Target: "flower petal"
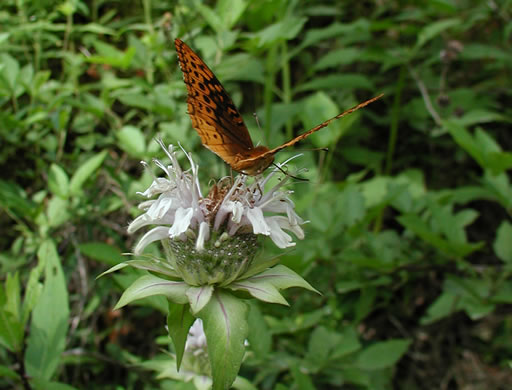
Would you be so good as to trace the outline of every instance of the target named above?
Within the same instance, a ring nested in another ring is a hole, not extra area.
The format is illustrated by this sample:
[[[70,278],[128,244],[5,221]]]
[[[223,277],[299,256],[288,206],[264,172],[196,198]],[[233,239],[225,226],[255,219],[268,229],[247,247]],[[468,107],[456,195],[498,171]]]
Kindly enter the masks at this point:
[[[271,217],[267,217],[267,222],[270,227],[270,237],[273,241],[278,247],[283,248],[294,246],[296,245],[292,240],[291,236],[286,233],[282,230],[283,228],[291,231],[300,239],[304,239],[304,234],[302,230],[299,225],[291,225],[287,218],[283,216],[273,216]]]
[[[199,227],[199,233],[196,242],[196,250],[200,252],[200,251],[204,250],[204,244],[209,238],[210,234],[209,223],[202,221]]]
[[[169,237],[169,228],[164,226],[160,226],[154,228],[146,233],[140,240],[137,244],[134,250],[134,254],[140,254],[145,247],[151,243],[155,241],[163,239]]]
[[[192,208],[184,208],[180,207],[176,210],[174,223],[169,230],[170,237],[174,237],[178,236],[183,233],[189,228],[190,224],[192,218],[194,213]]]
[[[254,234],[262,234],[267,235],[271,234],[271,230],[267,224],[264,217],[263,212],[260,208],[256,207],[252,208],[248,208],[246,213],[247,217],[252,225]]]
[[[173,197],[168,194],[162,194],[157,201],[153,203],[146,213],[152,218],[157,219],[162,219],[170,209],[173,203]]]

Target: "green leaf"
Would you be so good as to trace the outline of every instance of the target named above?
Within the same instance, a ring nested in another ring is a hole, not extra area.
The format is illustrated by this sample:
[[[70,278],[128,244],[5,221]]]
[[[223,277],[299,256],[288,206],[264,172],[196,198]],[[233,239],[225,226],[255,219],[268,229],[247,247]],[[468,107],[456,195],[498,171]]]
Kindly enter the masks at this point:
[[[347,65],[357,61],[361,59],[361,49],[352,47],[348,47],[346,48],[329,51],[326,55],[315,62],[314,67],[315,70],[321,70],[332,67],[336,67],[340,65]]]
[[[303,108],[300,113],[301,120],[305,129],[309,129],[326,119],[331,118],[339,114],[340,110],[338,106],[328,95],[323,92],[318,92],[305,100],[302,105]],[[343,120],[332,122],[326,131],[321,131],[311,135],[310,138],[314,145],[318,147],[323,147],[335,144],[347,129],[347,128]]]
[[[442,20],[429,24],[425,27],[419,32],[417,41],[414,49],[418,49],[422,46],[427,42],[435,37],[445,30],[458,25],[462,23],[459,19],[454,18],[450,19]]]
[[[361,349],[361,344],[358,337],[358,331],[353,327],[349,326],[341,331],[341,339],[337,345],[333,349],[331,359],[338,359],[344,357],[353,353]]]
[[[349,185],[343,192],[339,203],[343,205],[343,212],[342,216],[343,220],[343,224],[347,226],[351,226],[362,220],[365,214],[365,201],[363,196],[360,191],[358,191],[355,185]]]
[[[336,349],[342,338],[340,334],[330,330],[323,326],[316,327],[311,334],[308,344],[307,357],[312,363],[314,367],[321,367],[328,362],[330,353]]]
[[[2,285],[0,288],[0,345],[1,345],[13,353],[17,353],[21,352],[23,344],[24,329],[21,316],[20,291],[18,272],[13,275],[8,273],[5,283],[5,291]]]
[[[38,211],[37,205],[26,197],[26,194],[24,190],[16,184],[0,180],[0,206],[17,216],[25,218],[34,218]]]
[[[83,25],[75,24],[72,29],[76,32],[88,32],[93,33],[97,35],[110,35],[112,36],[117,34],[116,29],[108,28],[99,24],[95,23],[88,23]]]
[[[264,71],[263,73],[264,67],[261,60],[245,53],[240,53],[228,56],[223,59],[222,63],[216,66],[216,74],[223,82],[223,83],[231,80],[244,81],[250,81],[263,84],[265,80]]]
[[[65,171],[57,164],[53,163],[50,167],[48,178],[48,186],[51,192],[56,195],[62,198],[67,198],[69,191],[69,179]]]
[[[70,216],[68,211],[69,201],[60,197],[56,196],[50,199],[46,212],[48,219],[48,227],[57,227],[63,224],[69,220]]]
[[[60,355],[64,351],[69,321],[69,305],[66,281],[62,269],[59,257],[54,242],[46,239],[41,245],[38,251],[38,261],[44,264],[44,286],[38,301],[34,307],[25,357],[25,365],[28,376],[49,380],[55,373],[59,365]]]
[[[476,109],[472,109],[465,113],[462,117],[457,119],[461,125],[466,126],[470,126],[483,123],[506,121],[506,116],[503,115],[496,112],[477,108]]]
[[[311,29],[306,32],[305,38],[303,44],[298,48],[297,52],[300,52],[304,48],[318,42],[332,38],[340,39],[340,37],[345,37],[344,42],[367,41],[371,36],[369,31],[370,27],[370,23],[365,18],[361,18],[352,23],[342,24],[337,22],[333,23],[328,26],[317,29]]]
[[[0,378],[3,378],[12,380],[17,382],[21,382],[21,379],[18,374],[13,370],[6,366],[2,365],[0,365]]]
[[[21,292],[20,290],[19,275],[17,271],[14,275],[8,274],[6,279],[5,284],[7,299],[5,309],[13,316],[16,321],[21,322],[21,298],[20,296]]]
[[[221,0],[217,2],[216,10],[217,8],[217,13],[220,17],[225,29],[231,29],[237,22],[250,2],[246,0]]]
[[[77,388],[64,383],[52,381],[45,380],[41,378],[32,378],[30,382],[33,387],[34,390],[49,390],[47,389],[56,390],[78,390]]]
[[[502,222],[497,230],[497,234],[493,246],[493,248],[496,254],[502,261],[507,263],[512,264],[512,224],[506,220]]]
[[[139,278],[127,288],[114,308],[116,310],[135,300],[156,295],[163,295],[175,303],[182,304],[188,303],[188,299],[186,293],[189,287],[185,282],[179,281],[171,281],[151,275],[146,275]]]
[[[259,39],[258,47],[271,46],[277,41],[294,39],[302,29],[307,20],[304,16],[303,18],[288,16],[278,22],[267,27],[255,34],[255,38]]]
[[[88,257],[95,260],[111,266],[117,265],[125,259],[118,248],[108,244],[100,242],[89,242],[87,243],[83,243],[79,245],[79,248],[82,253]]]
[[[394,366],[406,352],[411,342],[410,340],[394,339],[396,340],[389,340],[371,345],[370,347],[364,349],[359,355],[356,362],[357,366],[366,370],[376,370]]]
[[[461,302],[459,297],[450,292],[445,291],[429,306],[425,315],[419,320],[422,325],[427,325],[437,321],[452,314],[457,311],[461,310],[462,308]]]
[[[196,319],[190,312],[188,305],[184,305],[176,304],[168,300],[169,312],[167,318],[167,323],[169,335],[172,339],[174,344],[176,355],[177,370],[179,371],[184,353],[187,338],[189,330]]]
[[[211,299],[199,315],[202,320],[207,341],[209,358],[211,363],[213,382],[213,390],[222,390],[229,389],[238,374],[245,350],[244,343],[248,335],[247,312],[247,305],[241,300],[221,290],[216,290]]]
[[[246,291],[254,297],[265,302],[276,303],[289,305],[279,292],[280,289],[286,289],[292,287],[301,287],[319,293],[314,288],[301,277],[293,271],[282,265],[281,264],[262,272],[247,279],[241,280],[230,284],[226,287],[233,290],[241,290]]]
[[[314,386],[312,378],[306,373],[308,372],[303,372],[298,364],[291,366],[290,369],[294,380],[293,384],[293,388],[300,390],[316,390],[316,387]]]
[[[118,99],[125,105],[137,108],[144,110],[151,111],[155,109],[155,103],[149,98],[147,94],[137,91],[119,90],[117,93],[119,94]]]
[[[116,137],[118,138],[119,142],[119,146],[131,156],[140,158],[143,157],[146,149],[145,137],[140,129],[134,126],[126,125],[116,133]]]
[[[470,43],[468,42],[464,44],[464,49],[460,55],[462,59],[469,60],[479,60],[504,61],[512,64],[512,56],[509,51],[503,48],[492,46],[488,44],[474,43]]]
[[[485,171],[482,180],[486,189],[494,195],[494,199],[491,200],[496,200],[506,209],[512,208],[512,186],[511,186],[508,174],[504,172],[500,174],[494,175],[489,171]]]
[[[165,261],[162,261],[158,259],[149,258],[147,259],[143,259],[129,260],[115,265],[110,268],[99,275],[97,279],[105,275],[119,270],[129,266],[134,268],[153,272],[172,278],[176,278],[181,279],[181,275],[169,264]]]
[[[464,243],[449,241],[443,238],[438,234],[432,231],[428,225],[416,215],[408,214],[410,215],[403,215],[397,218],[398,222],[408,229],[417,234],[420,238],[429,243],[441,251],[453,257],[463,257],[483,247],[485,244],[484,242],[474,243]]]
[[[473,157],[478,164],[484,169],[489,169],[495,176],[504,171],[512,168],[512,153],[508,152],[502,152],[500,147],[493,138],[480,128],[476,130],[474,137],[459,121],[452,120],[444,122],[444,126],[450,133],[456,142]]]
[[[0,55],[0,63],[4,65],[3,69],[1,69],[0,78],[0,82],[2,82],[9,91],[11,95],[15,95],[15,90],[17,85],[17,81],[20,70],[20,67],[18,61],[5,52]]]
[[[96,279],[98,279],[106,275],[116,271],[120,270],[129,266],[128,262],[123,262],[113,266],[96,277]]]
[[[1,33],[0,34],[0,46],[4,45],[4,43],[8,42],[8,40],[11,34],[7,32],[3,32]]]
[[[124,52],[119,50],[113,46],[98,40],[94,40],[93,43],[99,55],[93,55],[85,58],[85,60],[91,63],[110,65],[110,66],[124,69],[128,68],[131,64],[136,52],[135,47],[128,47]]]
[[[199,0],[193,0],[193,5],[195,10],[197,10],[212,29],[218,33],[224,31],[228,29],[228,27],[224,25],[219,15],[212,9]]]
[[[28,280],[25,286],[25,292],[22,310],[22,322],[23,326],[25,326],[33,309],[39,300],[44,287],[44,285],[39,281],[42,273],[44,264],[39,263],[37,267],[33,268],[30,272]]]
[[[238,376],[237,376],[233,384],[232,383],[232,388],[239,390],[257,390],[259,389],[248,380],[242,377]],[[277,387],[273,389],[277,390]]]
[[[74,195],[78,195],[81,191],[84,184],[87,179],[92,176],[95,171],[100,167],[104,160],[107,155],[107,151],[102,151],[87,160],[77,169],[72,178],[70,184],[70,194]]]
[[[294,93],[307,91],[311,91],[339,89],[346,91],[364,89],[370,91],[374,91],[375,87],[372,81],[366,76],[358,74],[333,74],[335,75],[318,76],[311,80],[300,85],[294,89]]]
[[[212,285],[208,285],[204,286],[196,287],[191,287],[187,290],[186,295],[187,295],[192,313],[195,315],[204,308],[204,306],[208,303],[211,298],[214,288]]]
[[[257,301],[250,300],[248,303],[250,307],[248,319],[250,330],[248,337],[249,343],[251,345],[251,349],[259,359],[266,359],[271,350],[271,346],[272,340],[271,335],[262,313],[259,308]]]

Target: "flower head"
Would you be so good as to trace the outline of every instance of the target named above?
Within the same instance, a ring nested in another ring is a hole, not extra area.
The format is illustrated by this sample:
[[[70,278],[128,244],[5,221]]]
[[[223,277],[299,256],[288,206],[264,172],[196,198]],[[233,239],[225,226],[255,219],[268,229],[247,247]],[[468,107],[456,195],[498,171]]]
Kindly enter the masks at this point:
[[[172,265],[178,269],[188,269],[181,273],[182,278],[193,285],[220,283],[231,281],[245,271],[249,266],[258,246],[257,235],[267,236],[280,248],[295,246],[292,238],[285,230],[292,232],[300,239],[305,238],[301,226],[304,222],[295,212],[293,203],[289,197],[291,191],[283,191],[283,185],[287,182],[288,176],[268,191],[264,190],[269,180],[275,173],[255,178],[250,184],[246,175],[239,175],[234,179],[226,177],[213,184],[207,196],[203,197],[198,178],[198,168],[189,154],[183,150],[190,164],[190,169],[183,170],[178,161],[175,150],[172,145],[167,148],[159,141],[171,163],[167,166],[158,160],[153,160],[165,173],[167,177],[155,178],[147,190],[139,194],[149,199],[138,206],[145,211],[128,226],[128,231],[132,233],[144,226],[154,226],[140,240],[133,251],[139,255],[148,244],[160,240],[166,249],[173,253]]]

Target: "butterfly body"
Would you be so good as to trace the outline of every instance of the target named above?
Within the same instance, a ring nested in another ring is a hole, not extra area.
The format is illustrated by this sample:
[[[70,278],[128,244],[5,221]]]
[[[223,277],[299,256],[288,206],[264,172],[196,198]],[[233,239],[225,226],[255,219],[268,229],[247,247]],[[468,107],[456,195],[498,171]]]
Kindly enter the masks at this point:
[[[324,122],[284,144],[272,149],[262,146],[254,146],[247,128],[244,123],[241,115],[222,85],[213,73],[197,54],[180,39],[176,39],[175,44],[180,65],[188,93],[187,102],[189,115],[192,121],[192,125],[198,133],[204,146],[219,156],[236,171],[252,176],[260,174],[273,163],[275,154],[279,151],[298,142],[332,122],[380,98],[380,95],[364,102]]]
[[[232,164],[230,164],[232,168],[236,171],[243,173],[247,175],[253,176],[257,175],[261,173],[272,164],[274,160],[274,156],[267,147],[263,146],[257,146],[249,150],[244,153],[240,154]]]

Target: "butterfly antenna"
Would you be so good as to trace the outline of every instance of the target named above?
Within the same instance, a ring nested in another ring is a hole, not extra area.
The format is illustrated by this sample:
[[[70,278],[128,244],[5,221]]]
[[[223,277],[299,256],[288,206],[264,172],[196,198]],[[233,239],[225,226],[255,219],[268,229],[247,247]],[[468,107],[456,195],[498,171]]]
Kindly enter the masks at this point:
[[[299,152],[310,151],[319,151],[328,152],[329,150],[329,148],[327,147],[321,147],[319,148],[302,149],[298,149],[301,151]]]
[[[273,165],[278,169],[284,174],[287,176],[288,176],[299,181],[302,181],[306,182],[310,180],[303,178],[302,178],[292,175],[285,171],[278,165],[274,163],[271,164]]]

